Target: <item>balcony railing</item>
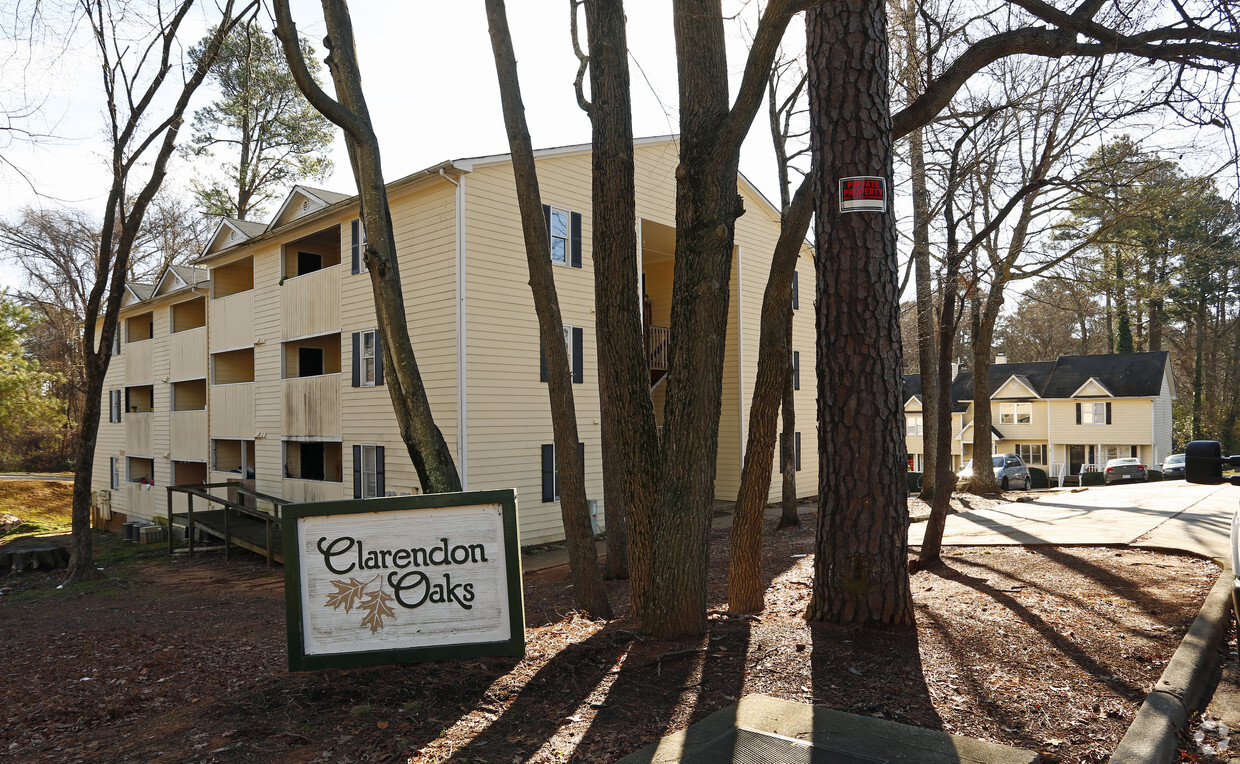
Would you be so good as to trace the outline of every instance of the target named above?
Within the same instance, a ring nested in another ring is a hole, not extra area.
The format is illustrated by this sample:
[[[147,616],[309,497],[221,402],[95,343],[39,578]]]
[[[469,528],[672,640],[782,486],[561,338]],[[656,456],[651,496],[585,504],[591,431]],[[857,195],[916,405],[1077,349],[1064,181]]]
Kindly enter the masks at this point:
[[[666,371],[668,367],[670,344],[670,327],[651,325],[649,329],[649,335],[647,339],[648,349],[648,363],[650,371]]]

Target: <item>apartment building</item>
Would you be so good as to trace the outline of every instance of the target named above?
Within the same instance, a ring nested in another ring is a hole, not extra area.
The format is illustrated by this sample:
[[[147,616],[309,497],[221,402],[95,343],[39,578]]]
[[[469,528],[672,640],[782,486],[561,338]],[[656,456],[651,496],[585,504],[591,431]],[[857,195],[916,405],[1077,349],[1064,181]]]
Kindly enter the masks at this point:
[[[166,486],[237,481],[261,492],[296,502],[415,493],[421,489],[396,427],[385,382],[370,281],[361,260],[363,238],[357,197],[297,186],[269,222],[224,220],[193,268],[175,268],[155,286],[131,285],[121,313],[122,331],[105,385],[109,420],[101,423],[93,486],[109,495],[112,513],[133,519],[164,515]],[[444,162],[390,183],[388,188],[411,337],[435,417],[468,490],[517,488],[523,544],[562,539],[549,400],[509,156],[497,155]],[[605,527],[595,344],[589,145],[540,150],[536,155],[573,381],[589,497],[596,500],[600,529]],[[756,368],[761,301],[780,224],[778,211],[742,176],[737,185],[747,211],[736,224],[716,493],[722,500],[736,497]],[[672,136],[635,142],[639,254],[644,294],[633,296],[648,313],[652,398],[661,417],[675,248],[674,201],[678,145]],[[814,369],[814,317],[798,294],[793,337],[798,389],[796,402],[808,446],[813,443],[814,385],[799,385],[799,368]],[[817,491],[816,459],[798,457],[798,486],[807,495]],[[799,258],[797,285],[814,283],[809,248]]]
[[[1046,362],[1010,363],[1000,354],[989,371],[993,453],[1018,453],[1028,465],[1045,469],[1053,479],[1102,469],[1108,459],[1134,456],[1148,465],[1157,465],[1172,453],[1172,402],[1177,399],[1167,351],[1137,353],[1065,356]],[[972,372],[956,373],[952,386],[952,467],[957,470],[972,457],[974,402]],[[921,471],[924,456],[921,384],[920,375],[905,376],[906,445],[911,470]]]

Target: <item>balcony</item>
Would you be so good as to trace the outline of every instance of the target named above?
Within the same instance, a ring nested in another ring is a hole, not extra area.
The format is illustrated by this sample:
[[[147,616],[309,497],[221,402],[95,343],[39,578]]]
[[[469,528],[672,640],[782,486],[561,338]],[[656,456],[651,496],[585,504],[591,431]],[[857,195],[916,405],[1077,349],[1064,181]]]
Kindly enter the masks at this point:
[[[254,383],[237,383],[235,384],[212,385],[210,389],[209,418],[210,431],[213,437],[227,437],[236,438],[253,437],[255,429],[254,416]]]
[[[286,278],[281,287],[281,315],[282,335],[284,339],[322,334],[340,330],[340,266],[331,266],[300,275]]]
[[[125,448],[126,452],[131,454],[148,455],[153,454],[153,420],[154,414],[148,411],[141,413],[126,412],[123,416],[126,432],[126,443]]]
[[[170,414],[171,459],[176,460],[192,460],[203,461],[207,459],[208,447],[207,410],[197,411],[175,411]]]
[[[153,380],[153,353],[154,341],[149,339],[135,342],[130,342],[124,345],[122,356],[125,366],[125,377],[127,385],[144,384],[150,384]]]
[[[254,339],[254,326],[255,292],[251,290],[241,292],[218,298],[212,303],[209,318],[209,329],[212,349],[225,349],[252,346]]]
[[[170,379],[178,380],[207,377],[207,349],[206,345],[207,333],[205,326],[175,333],[170,339]]]
[[[283,379],[283,435],[290,437],[341,437],[340,374],[325,374],[319,376]]]

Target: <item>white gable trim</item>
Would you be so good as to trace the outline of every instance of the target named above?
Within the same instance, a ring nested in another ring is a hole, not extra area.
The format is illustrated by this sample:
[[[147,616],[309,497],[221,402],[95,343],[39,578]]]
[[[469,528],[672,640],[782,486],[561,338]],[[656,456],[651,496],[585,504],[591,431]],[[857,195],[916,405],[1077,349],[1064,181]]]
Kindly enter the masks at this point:
[[[1023,389],[1027,394],[1023,394],[1017,397],[1024,398],[1032,397],[1035,398],[1040,398],[1036,391],[1026,384],[1015,375],[1011,375],[996,391],[991,397],[992,401],[997,400],[1007,387],[1011,385],[1016,385]]]
[[[293,189],[283,203],[268,225],[268,230],[274,230],[303,216],[311,214],[330,205],[325,201],[302,186],[296,184]]]
[[[189,286],[172,268],[168,268],[164,274],[156,285],[152,296],[159,296],[185,288]],[[170,283],[169,288],[165,289],[165,285]]]
[[[221,220],[204,251],[203,256],[243,243],[251,237],[226,218]]]
[[[921,397],[922,396],[914,395],[907,400],[904,406],[905,411],[919,412],[923,411],[923,407]]]
[[[1102,392],[1105,397],[1115,397],[1108,388],[1095,377],[1091,377],[1076,390],[1070,397],[1075,398],[1084,396],[1084,391],[1092,384],[1097,386]],[[1086,396],[1089,397],[1100,397],[1098,396]]]

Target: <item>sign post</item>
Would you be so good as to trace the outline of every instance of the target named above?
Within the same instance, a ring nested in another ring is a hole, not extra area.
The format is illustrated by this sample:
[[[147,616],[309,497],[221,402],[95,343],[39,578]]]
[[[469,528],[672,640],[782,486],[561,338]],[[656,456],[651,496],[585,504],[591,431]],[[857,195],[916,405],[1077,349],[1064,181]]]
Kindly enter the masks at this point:
[[[285,506],[283,532],[289,671],[375,665],[497,655],[524,656],[524,618],[515,490],[504,490],[312,503]]]

